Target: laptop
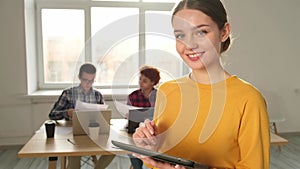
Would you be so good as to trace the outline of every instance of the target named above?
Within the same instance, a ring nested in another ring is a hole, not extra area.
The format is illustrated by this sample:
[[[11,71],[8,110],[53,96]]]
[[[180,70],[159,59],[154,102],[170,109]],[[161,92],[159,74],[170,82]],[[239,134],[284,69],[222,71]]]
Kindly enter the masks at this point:
[[[149,119],[151,120],[153,119],[154,107],[146,107],[148,108],[131,109],[129,110],[128,119],[128,123],[127,132],[130,133],[134,133],[136,128],[138,127],[140,122],[144,122],[145,119]]]
[[[107,110],[95,111],[77,111],[73,113],[72,120],[73,135],[84,135],[88,134],[88,128],[89,124],[95,122],[99,123],[100,127],[99,134],[108,134],[110,130],[110,123],[112,112],[111,108]]]

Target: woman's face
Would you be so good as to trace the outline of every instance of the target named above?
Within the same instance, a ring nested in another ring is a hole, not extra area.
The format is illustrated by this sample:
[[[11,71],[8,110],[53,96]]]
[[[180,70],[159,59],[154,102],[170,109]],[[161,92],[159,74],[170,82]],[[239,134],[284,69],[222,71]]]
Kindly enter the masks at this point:
[[[154,87],[154,82],[153,82],[147,77],[142,74],[141,74],[139,79],[139,83],[140,89],[144,90],[151,89]]]
[[[224,29],[220,30],[215,22],[208,16],[202,12],[198,10],[188,9],[184,9],[177,12],[174,17],[173,22],[174,33],[176,40],[176,49],[179,54],[189,67],[194,70],[197,69],[206,69],[210,66],[214,64],[220,64],[219,59],[220,51],[221,47],[221,43],[227,39],[229,35],[229,25],[226,23]]]

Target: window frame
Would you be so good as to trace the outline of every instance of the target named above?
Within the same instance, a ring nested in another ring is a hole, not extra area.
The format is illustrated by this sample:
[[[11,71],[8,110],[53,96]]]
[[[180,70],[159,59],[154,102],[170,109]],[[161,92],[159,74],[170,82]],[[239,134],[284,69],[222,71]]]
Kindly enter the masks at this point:
[[[42,90],[57,89],[63,89],[73,84],[71,83],[44,83],[44,61],[43,50],[42,27],[42,9],[78,9],[84,11],[84,18],[85,27],[84,39],[86,43],[91,36],[91,7],[111,7],[134,8],[138,8],[139,10],[139,27],[139,32],[145,32],[145,15],[146,11],[171,11],[176,3],[174,2],[169,3],[163,2],[142,2],[142,0],[139,0],[139,2],[110,1],[103,1],[81,0],[36,0],[35,3],[36,27],[36,32],[37,64],[37,78],[38,82],[37,85],[38,89]],[[140,52],[139,55],[139,66],[145,63],[146,54],[145,53],[145,46],[146,38],[145,34],[141,33],[139,37],[139,42],[138,47]],[[85,56],[84,61],[88,62],[92,62],[91,49],[84,46],[85,50]],[[100,88],[107,88],[112,87],[105,85],[101,86],[101,84],[93,87]],[[190,71],[184,68],[182,74],[185,74]],[[132,86],[125,86],[127,87],[136,88],[137,84]],[[115,88],[123,88],[125,87],[120,85]]]

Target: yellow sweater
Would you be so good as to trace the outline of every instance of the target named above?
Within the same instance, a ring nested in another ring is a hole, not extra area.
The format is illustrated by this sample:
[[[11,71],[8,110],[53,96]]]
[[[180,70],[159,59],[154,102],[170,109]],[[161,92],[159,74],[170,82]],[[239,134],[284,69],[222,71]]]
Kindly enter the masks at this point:
[[[265,101],[259,91],[250,84],[234,76],[232,76],[224,81],[213,85],[205,85],[194,82],[189,77],[185,77],[162,84],[159,89],[157,95],[154,117],[158,130],[159,145],[158,150],[168,154],[188,159],[214,167],[245,169],[269,169],[269,149],[270,145],[269,130],[269,120]]]

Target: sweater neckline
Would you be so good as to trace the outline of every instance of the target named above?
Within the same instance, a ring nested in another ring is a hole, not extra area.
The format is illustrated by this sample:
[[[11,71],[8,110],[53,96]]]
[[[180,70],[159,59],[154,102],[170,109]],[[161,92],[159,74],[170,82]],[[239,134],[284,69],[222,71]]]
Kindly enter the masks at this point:
[[[185,77],[188,82],[188,83],[195,84],[193,85],[198,84],[196,85],[202,88],[206,88],[209,89],[213,87],[216,87],[224,85],[224,83],[227,84],[231,83],[237,79],[237,75],[232,75],[224,80],[221,81],[216,83],[210,84],[204,84],[199,82],[195,82],[194,80],[190,78],[190,73],[185,76]]]

